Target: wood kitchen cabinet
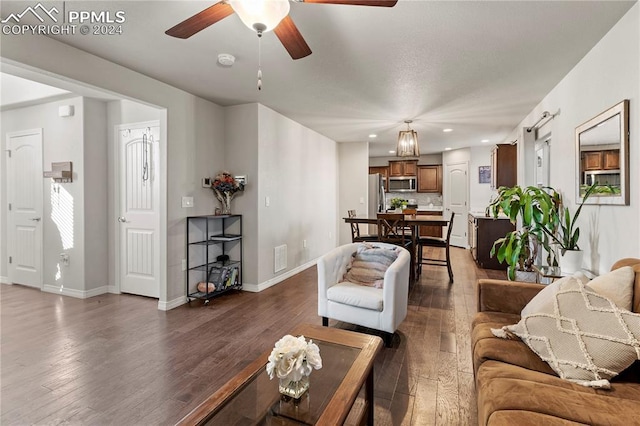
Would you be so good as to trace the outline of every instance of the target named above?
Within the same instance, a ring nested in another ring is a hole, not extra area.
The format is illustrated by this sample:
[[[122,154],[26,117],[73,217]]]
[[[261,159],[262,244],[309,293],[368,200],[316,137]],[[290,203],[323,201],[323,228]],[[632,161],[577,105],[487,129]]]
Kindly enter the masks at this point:
[[[619,150],[607,150],[603,152],[603,169],[608,170],[615,170],[620,169],[620,154]]]
[[[517,145],[505,144],[498,144],[493,150],[491,156],[492,165],[491,176],[491,188],[494,189],[502,186],[509,187],[514,187],[517,183]]]
[[[386,166],[372,166],[370,167],[369,168],[369,174],[381,174],[383,178],[383,180],[385,192],[388,191],[388,176],[389,168]]]
[[[440,226],[420,226],[419,233],[420,236],[426,236],[442,238],[443,234],[443,228]],[[441,211],[426,211],[418,210],[417,213],[418,216],[440,216],[444,213]]]
[[[598,170],[602,168],[602,151],[591,151],[589,152],[584,152],[582,160],[583,162],[583,167],[585,171]]]
[[[428,193],[442,193],[442,165],[431,165],[429,166],[418,166],[417,183],[418,187],[417,192]]]
[[[615,170],[620,168],[619,154],[619,150],[605,150],[601,151],[588,151],[582,153],[582,163],[584,171],[605,170]]]
[[[501,264],[495,256],[491,257],[491,250],[495,241],[503,237],[509,232],[515,230],[515,225],[510,222],[507,218],[498,219],[494,219],[490,217],[483,217],[469,214],[468,219],[468,234],[470,250],[473,257],[479,267],[487,269],[506,270],[508,265],[505,263]]]
[[[389,161],[389,176],[397,177],[398,176],[417,176],[417,164],[418,160],[405,160],[403,161]]]

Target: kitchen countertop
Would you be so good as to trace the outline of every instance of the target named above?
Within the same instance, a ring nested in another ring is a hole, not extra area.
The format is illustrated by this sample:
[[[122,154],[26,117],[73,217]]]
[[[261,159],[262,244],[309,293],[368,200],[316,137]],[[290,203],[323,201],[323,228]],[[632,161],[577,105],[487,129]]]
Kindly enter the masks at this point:
[[[436,205],[430,206],[422,205],[418,205],[417,210],[420,211],[443,211],[443,206],[434,206]]]
[[[469,211],[469,215],[479,219],[494,219],[493,216],[486,216],[485,211]],[[496,219],[509,219],[509,217],[503,213],[500,213]]]

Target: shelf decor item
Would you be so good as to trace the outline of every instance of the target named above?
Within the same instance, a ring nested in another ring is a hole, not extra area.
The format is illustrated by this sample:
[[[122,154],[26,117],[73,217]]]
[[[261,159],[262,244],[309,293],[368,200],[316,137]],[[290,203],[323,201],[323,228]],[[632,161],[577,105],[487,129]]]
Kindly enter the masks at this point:
[[[296,337],[289,335],[284,335],[275,345],[268,359],[266,370],[271,380],[276,376],[279,378],[279,391],[283,396],[295,399],[300,399],[309,388],[309,376],[314,368],[318,369],[322,368],[322,359],[321,359],[318,346],[311,341],[307,342],[303,336]]]
[[[216,197],[221,203],[223,216],[231,214],[231,202],[237,193],[244,191],[245,186],[243,181],[237,181],[228,171],[224,171],[215,176],[211,187]]]

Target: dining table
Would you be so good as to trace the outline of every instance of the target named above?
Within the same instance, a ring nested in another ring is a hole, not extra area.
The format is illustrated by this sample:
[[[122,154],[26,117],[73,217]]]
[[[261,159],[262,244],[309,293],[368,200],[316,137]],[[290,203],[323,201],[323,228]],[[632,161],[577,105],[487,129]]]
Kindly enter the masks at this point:
[[[443,216],[412,214],[405,214],[404,217],[405,224],[411,229],[411,245],[413,253],[411,253],[411,276],[413,282],[419,278],[420,268],[418,268],[419,263],[418,254],[418,246],[417,242],[419,237],[420,226],[448,226],[450,219]],[[362,224],[377,225],[378,221],[377,212],[376,214],[364,215],[352,217],[343,217],[345,223],[349,224],[353,223]]]

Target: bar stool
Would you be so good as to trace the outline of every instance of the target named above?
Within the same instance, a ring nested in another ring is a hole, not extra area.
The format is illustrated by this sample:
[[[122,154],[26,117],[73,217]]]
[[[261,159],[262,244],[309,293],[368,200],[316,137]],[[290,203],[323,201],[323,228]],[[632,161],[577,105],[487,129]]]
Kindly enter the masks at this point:
[[[450,239],[452,231],[455,214],[453,211],[448,226],[446,238],[442,238],[425,236],[421,236],[417,239],[418,243],[418,260],[420,264],[419,267],[420,271],[423,264],[428,265],[447,266],[450,282],[453,283],[454,279],[451,265],[450,252]],[[446,259],[444,260],[440,259],[426,258],[423,257],[423,246],[431,247],[444,248]]]
[[[373,242],[378,241],[378,235],[361,235],[360,232],[359,225],[356,223],[350,223],[352,239],[352,243],[357,242]],[[356,210],[348,210],[348,218],[352,218],[356,216]]]

